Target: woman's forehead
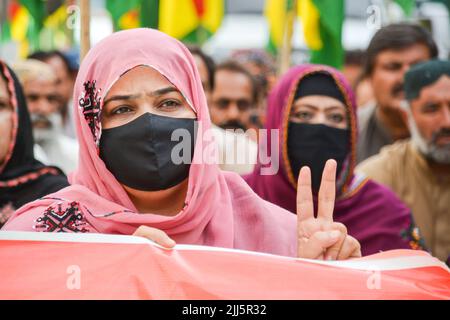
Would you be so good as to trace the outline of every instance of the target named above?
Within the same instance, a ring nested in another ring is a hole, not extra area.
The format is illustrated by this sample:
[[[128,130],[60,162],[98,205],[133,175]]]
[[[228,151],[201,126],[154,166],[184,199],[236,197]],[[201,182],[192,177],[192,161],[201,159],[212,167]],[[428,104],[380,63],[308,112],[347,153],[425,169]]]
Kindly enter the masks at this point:
[[[108,93],[109,94],[117,92],[124,91],[127,93],[139,92],[143,90],[150,92],[160,89],[162,87],[175,87],[170,81],[159,72],[152,67],[140,65],[130,69],[120,76],[116,82],[112,85]]]
[[[311,96],[300,97],[294,101],[294,107],[300,107],[302,106],[313,107],[317,109],[341,109],[346,110],[346,106],[342,102],[335,98],[329,96],[321,95],[309,95]]]
[[[112,96],[119,95],[129,95],[138,94],[144,92],[151,95],[163,91],[170,92],[166,89],[174,89],[181,94],[193,110],[196,111],[189,99],[184,93],[184,92],[168,79],[168,78],[153,67],[146,65],[138,65],[124,72],[112,85],[106,94],[104,100],[105,101]]]

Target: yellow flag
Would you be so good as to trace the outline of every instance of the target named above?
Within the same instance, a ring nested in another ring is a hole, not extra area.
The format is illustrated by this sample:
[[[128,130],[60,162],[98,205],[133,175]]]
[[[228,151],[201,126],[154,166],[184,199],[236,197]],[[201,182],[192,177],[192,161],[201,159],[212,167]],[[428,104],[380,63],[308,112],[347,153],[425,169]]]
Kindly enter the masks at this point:
[[[30,16],[28,11],[25,7],[21,6],[15,16],[11,23],[11,38],[15,41],[19,43],[19,54],[23,59],[28,55],[29,51],[29,42],[27,39],[27,31],[29,26],[30,20]]]
[[[311,0],[298,0],[298,14],[300,18],[302,24],[305,41],[308,47],[313,50],[320,50],[323,46],[323,44],[320,35],[320,28],[319,24],[320,20],[320,14],[318,10]]]
[[[159,29],[163,32],[175,38],[181,39],[188,35],[191,32],[196,29],[199,24],[199,18],[196,11],[195,5],[192,0],[160,0],[159,13]]]
[[[270,37],[270,42],[269,46],[273,47],[274,51],[282,46],[286,26],[287,8],[287,2],[280,0],[267,0],[264,10],[264,13],[267,19],[269,29]]]

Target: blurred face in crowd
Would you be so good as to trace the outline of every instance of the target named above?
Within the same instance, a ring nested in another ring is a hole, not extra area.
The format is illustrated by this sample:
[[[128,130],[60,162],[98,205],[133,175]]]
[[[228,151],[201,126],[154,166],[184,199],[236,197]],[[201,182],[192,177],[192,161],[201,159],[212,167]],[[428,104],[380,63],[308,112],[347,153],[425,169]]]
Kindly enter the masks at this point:
[[[345,105],[337,99],[328,96],[313,95],[300,98],[295,101],[292,107],[289,121],[296,123],[321,124],[340,129],[346,129],[348,126],[347,114]]]
[[[410,102],[411,114],[413,119],[410,123],[412,134],[412,138],[418,145],[421,151],[435,161],[439,163],[450,164],[450,77],[444,75],[437,81],[421,90],[419,97]]]
[[[255,102],[253,96],[253,85],[250,79],[245,74],[229,70],[218,70],[215,74],[215,86],[212,97],[211,114],[211,119],[214,124],[225,129],[241,129],[245,130],[251,126],[251,112],[254,107]]]
[[[56,121],[60,100],[57,93],[57,86],[54,80],[41,78],[29,79],[24,83],[23,88],[25,93],[25,97],[27,101],[28,109],[30,112],[34,131],[44,130],[48,130],[57,125]]]
[[[0,76],[0,166],[4,162],[10,145],[12,134],[12,119],[13,109],[10,103],[10,96],[8,91],[6,82],[2,76]]]
[[[374,96],[381,110],[388,111],[398,111],[404,98],[403,83],[404,75],[411,66],[417,63],[430,59],[430,53],[428,48],[422,44],[416,44],[401,50],[385,50],[379,53],[375,59],[373,70],[371,76],[371,83],[373,88]]]
[[[206,96],[208,105],[209,106],[211,102],[211,98],[212,90],[209,80],[208,70],[206,65],[202,59],[197,55],[193,55],[195,62],[199,72],[202,84],[202,86]]]
[[[73,91],[74,82],[72,76],[67,68],[67,67],[63,60],[59,56],[55,56],[50,58],[46,61],[53,69],[57,79],[56,81],[57,89],[58,94],[60,95],[62,99],[61,103],[65,105],[69,102],[72,97]]]

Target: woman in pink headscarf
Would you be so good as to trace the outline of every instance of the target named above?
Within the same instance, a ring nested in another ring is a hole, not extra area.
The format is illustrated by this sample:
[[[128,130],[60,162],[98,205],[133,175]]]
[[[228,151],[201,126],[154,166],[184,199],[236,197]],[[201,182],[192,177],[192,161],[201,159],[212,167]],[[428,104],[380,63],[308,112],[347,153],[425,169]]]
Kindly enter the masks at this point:
[[[318,219],[314,218],[310,181],[310,171],[305,167],[299,175],[298,217],[283,209],[259,198],[237,174],[220,171],[216,164],[205,161],[213,146],[207,139],[210,120],[201,81],[191,54],[180,42],[160,32],[149,29],[134,29],[116,33],[105,39],[90,51],[82,63],[75,85],[75,119],[80,147],[79,166],[71,178],[71,186],[24,206],[15,213],[3,230],[58,232],[90,232],[144,236],[166,247],[173,247],[175,243],[207,245],[318,259],[342,259],[360,255],[359,243],[347,234],[344,225],[332,221],[334,203],[336,162],[330,160],[324,170]],[[189,146],[178,151],[180,137],[186,138]],[[174,149],[179,156],[183,161],[174,160]],[[179,139],[173,142],[174,135]]]

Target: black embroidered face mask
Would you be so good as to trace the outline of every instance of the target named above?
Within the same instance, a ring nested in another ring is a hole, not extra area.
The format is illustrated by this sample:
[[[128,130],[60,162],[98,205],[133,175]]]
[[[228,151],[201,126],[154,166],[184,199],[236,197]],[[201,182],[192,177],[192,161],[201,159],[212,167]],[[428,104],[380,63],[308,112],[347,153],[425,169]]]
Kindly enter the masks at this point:
[[[175,118],[146,113],[126,124],[121,126],[102,130],[100,142],[100,156],[109,170],[119,182],[134,189],[146,191],[155,191],[164,190],[179,184],[188,177],[191,161],[193,156],[197,126],[196,119]]]
[[[328,159],[334,159],[337,163],[337,176],[341,173],[344,161],[349,153],[350,145],[349,141],[350,137],[350,130],[346,129],[340,129],[321,124],[310,124],[289,122],[287,148],[288,146],[288,155],[292,171],[297,180],[301,167],[307,166],[311,169],[312,189],[314,194],[318,194],[320,186],[322,174],[325,164]]]

